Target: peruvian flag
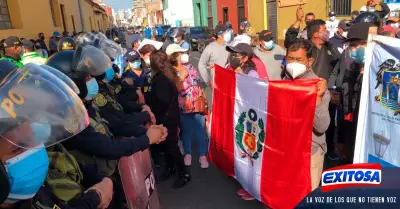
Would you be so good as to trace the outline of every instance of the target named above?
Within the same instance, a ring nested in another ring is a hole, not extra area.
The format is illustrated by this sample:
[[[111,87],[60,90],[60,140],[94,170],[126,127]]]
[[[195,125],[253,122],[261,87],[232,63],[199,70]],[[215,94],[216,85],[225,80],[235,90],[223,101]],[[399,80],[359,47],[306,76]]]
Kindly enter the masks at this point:
[[[216,66],[215,71],[213,101],[210,131],[211,136],[209,154],[211,161],[222,171],[226,174],[236,178],[243,187],[258,200],[275,209],[292,209],[306,196],[311,192],[311,178],[310,169],[313,122],[316,105],[316,86],[317,80],[300,80],[268,81],[247,76]]]

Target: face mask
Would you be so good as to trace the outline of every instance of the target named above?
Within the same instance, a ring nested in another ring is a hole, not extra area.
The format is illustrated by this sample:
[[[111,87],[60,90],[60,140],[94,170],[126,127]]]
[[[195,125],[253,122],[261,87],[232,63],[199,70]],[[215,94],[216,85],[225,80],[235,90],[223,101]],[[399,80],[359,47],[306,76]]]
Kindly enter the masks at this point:
[[[141,62],[137,61],[134,62],[130,63],[129,64],[131,69],[140,69],[141,67]]]
[[[175,38],[173,39],[174,43],[179,43],[177,38]]]
[[[322,32],[320,35],[320,39],[324,42],[328,42],[329,41],[329,37],[330,33],[329,31],[324,31],[326,32]]]
[[[348,32],[346,31],[347,32],[343,32],[342,35],[343,38],[347,38],[347,36]]]
[[[307,69],[305,65],[304,64],[296,63],[298,62],[295,62],[287,64],[286,69],[286,70],[292,77],[294,79],[305,73]]]
[[[336,17],[334,16],[332,16],[328,19],[330,19],[330,21],[335,21]]]
[[[111,69],[107,70],[105,74],[105,78],[103,80],[104,83],[109,83],[112,79],[113,81],[114,75],[114,71],[112,67]]]
[[[394,24],[390,24],[390,26],[397,29],[399,26],[399,24],[397,23],[392,23]]]
[[[41,40],[45,40],[45,37],[43,36],[40,37]]]
[[[311,21],[307,21],[305,22],[306,26],[310,26],[309,25]]]
[[[365,49],[364,47],[360,47],[358,48],[354,51],[350,51],[350,55],[351,59],[353,59],[356,63],[363,64],[365,61]]]
[[[97,82],[95,78],[92,78],[92,79],[86,82],[86,84],[88,92],[86,98],[85,96],[85,100],[89,101],[94,99],[98,93],[99,89],[99,87]]]
[[[42,185],[45,179],[48,170],[49,162],[46,150],[43,146],[28,150],[17,156],[13,158],[6,161],[5,166],[7,173],[8,179],[10,183],[11,188],[10,192],[6,201],[8,203],[14,203],[20,200],[25,200],[34,197]]]
[[[182,54],[181,57],[181,61],[184,65],[185,64],[189,62],[189,55],[187,54]]]
[[[264,48],[267,50],[272,50],[273,49],[275,44],[273,40],[271,40],[267,42],[264,42]]]
[[[369,12],[375,12],[375,7],[370,7],[369,10]]]
[[[229,59],[229,63],[232,68],[235,69],[241,66],[240,59],[241,58],[236,58],[232,56],[230,56]]]
[[[224,33],[223,37],[225,42],[227,43],[231,41],[231,34],[227,32],[225,33]]]
[[[150,63],[150,58],[147,58],[145,61],[146,65],[150,67],[151,61]]]

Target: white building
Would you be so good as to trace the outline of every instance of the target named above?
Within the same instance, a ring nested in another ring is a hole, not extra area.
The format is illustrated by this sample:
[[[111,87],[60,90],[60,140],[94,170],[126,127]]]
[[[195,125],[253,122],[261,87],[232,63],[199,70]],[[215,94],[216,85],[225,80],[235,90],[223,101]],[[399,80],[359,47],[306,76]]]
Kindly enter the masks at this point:
[[[165,24],[169,24],[173,27],[179,26],[179,22],[181,27],[182,26],[194,26],[194,18],[192,0],[168,0],[168,4],[166,10],[165,8],[163,14],[164,16]]]

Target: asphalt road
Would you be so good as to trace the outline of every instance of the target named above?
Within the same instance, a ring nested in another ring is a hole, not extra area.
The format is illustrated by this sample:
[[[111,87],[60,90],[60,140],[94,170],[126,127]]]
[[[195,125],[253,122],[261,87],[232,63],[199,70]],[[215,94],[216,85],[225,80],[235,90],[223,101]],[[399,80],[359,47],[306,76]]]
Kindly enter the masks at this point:
[[[263,209],[267,207],[255,200],[251,201],[246,201],[236,194],[236,190],[240,188],[240,186],[233,178],[229,177],[222,173],[214,166],[210,163],[210,168],[206,169],[201,169],[198,161],[199,157],[195,147],[193,147],[192,160],[192,165],[190,169],[192,176],[191,182],[181,189],[173,189],[172,186],[175,177],[165,182],[161,182],[156,185],[158,190],[161,205],[163,209]],[[201,55],[197,52],[190,52],[190,61],[197,69],[198,62]],[[210,97],[210,90],[206,89],[206,93],[208,98]]]

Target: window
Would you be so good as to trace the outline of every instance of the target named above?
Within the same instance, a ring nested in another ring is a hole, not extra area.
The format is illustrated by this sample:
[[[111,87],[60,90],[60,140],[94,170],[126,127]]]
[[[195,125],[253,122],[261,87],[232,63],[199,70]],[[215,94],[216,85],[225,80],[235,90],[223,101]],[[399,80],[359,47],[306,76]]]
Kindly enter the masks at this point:
[[[74,30],[76,33],[76,28],[75,24],[74,17],[72,14],[71,16],[73,28],[73,32]]]
[[[67,26],[65,16],[65,6],[62,4],[60,4],[61,14],[61,16],[63,24],[64,31],[67,31]]]
[[[12,29],[12,27],[9,12],[7,2],[7,0],[0,0],[0,30]]]
[[[49,0],[49,2],[52,18],[54,28],[55,27],[57,27],[57,25],[55,13],[53,5],[53,0]]]
[[[338,16],[349,16],[351,12],[351,0],[328,0],[327,5],[329,5],[328,7],[328,11],[326,12],[334,11],[337,17]]]
[[[229,21],[228,11],[228,7],[224,7],[226,8],[223,8],[223,21],[225,24],[228,20]]]

